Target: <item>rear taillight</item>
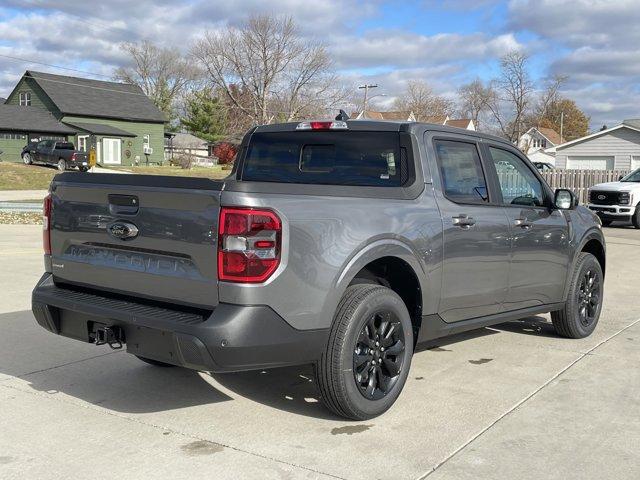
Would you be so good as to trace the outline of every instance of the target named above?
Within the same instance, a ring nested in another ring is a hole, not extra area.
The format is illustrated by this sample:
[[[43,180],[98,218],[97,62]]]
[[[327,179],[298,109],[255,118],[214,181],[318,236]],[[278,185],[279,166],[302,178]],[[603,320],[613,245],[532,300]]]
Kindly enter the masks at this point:
[[[347,130],[349,125],[344,121],[311,121],[309,122],[301,122],[296,126],[296,130]]]
[[[280,263],[282,227],[279,217],[273,212],[268,210],[249,208],[226,208],[222,207],[220,213],[218,232],[218,278],[222,281],[245,283],[258,283],[266,281],[274,272]]]
[[[52,197],[50,193],[44,198],[43,207],[43,245],[44,253],[50,256],[51,252],[51,242],[50,235],[51,225],[52,203]]]
[[[71,157],[71,159],[72,161],[76,161],[76,153],[73,153]]]

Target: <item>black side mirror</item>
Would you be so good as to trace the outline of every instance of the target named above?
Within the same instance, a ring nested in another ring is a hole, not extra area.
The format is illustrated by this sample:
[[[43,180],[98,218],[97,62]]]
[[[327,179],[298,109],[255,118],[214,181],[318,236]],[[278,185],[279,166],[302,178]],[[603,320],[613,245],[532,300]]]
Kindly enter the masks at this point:
[[[554,208],[562,210],[571,210],[575,208],[578,204],[577,199],[573,192],[567,189],[556,189],[554,197]]]
[[[625,176],[621,175],[618,177],[618,181],[621,181],[624,177]]]

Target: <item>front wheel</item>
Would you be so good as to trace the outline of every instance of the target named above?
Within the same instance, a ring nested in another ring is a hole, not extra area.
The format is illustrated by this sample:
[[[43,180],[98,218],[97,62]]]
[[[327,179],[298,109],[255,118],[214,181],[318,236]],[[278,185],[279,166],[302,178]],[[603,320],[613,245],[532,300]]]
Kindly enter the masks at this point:
[[[632,222],[633,226],[637,229],[640,229],[640,203],[636,208],[634,215],[632,217]]]
[[[67,170],[67,164],[65,160],[63,159],[59,159],[57,166],[58,170],[63,172]]]
[[[26,153],[22,156],[23,162],[26,165],[31,165],[33,162],[30,154],[28,153]]]
[[[556,331],[559,335],[569,338],[585,338],[593,332],[598,322],[602,307],[603,293],[603,274],[602,269],[596,257],[589,253],[583,252],[579,254],[572,276],[568,297],[564,308],[551,314],[552,321]]]
[[[413,333],[411,320],[403,300],[391,289],[378,285],[361,284],[349,286],[337,308],[326,349],[317,365],[318,385],[324,404],[337,415],[356,420],[363,420],[380,415],[390,408],[399,396],[407,379],[413,352]]]

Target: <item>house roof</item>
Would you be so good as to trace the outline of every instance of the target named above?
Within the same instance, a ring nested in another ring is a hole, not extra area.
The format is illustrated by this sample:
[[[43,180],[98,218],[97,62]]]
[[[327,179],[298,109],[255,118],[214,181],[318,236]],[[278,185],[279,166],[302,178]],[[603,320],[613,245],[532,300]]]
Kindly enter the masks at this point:
[[[101,124],[86,123],[82,122],[65,122],[65,124],[90,133],[97,135],[113,136],[126,137],[136,137],[137,135],[118,128],[113,126]]]
[[[0,130],[24,132],[52,133],[68,135],[74,135],[78,130],[59,122],[49,111],[36,107],[25,107],[23,106],[0,104]]]
[[[459,128],[468,129],[473,123],[472,119],[447,119],[444,123],[445,125]]]
[[[542,134],[545,138],[555,145],[558,145],[564,143],[564,138],[562,138],[558,132],[551,128],[543,127],[536,127],[536,130]]]
[[[24,76],[32,78],[63,114],[96,117],[121,119],[135,121],[158,122],[166,122],[165,116],[143,92],[140,87],[130,84],[121,83],[58,75],[32,71],[27,71]]]
[[[423,121],[424,123],[428,123],[441,125],[445,125],[445,121],[446,123],[449,118],[448,116],[434,116],[430,117],[426,117]]]
[[[622,124],[585,136],[556,146],[556,151],[562,148],[572,145],[604,135],[622,128],[626,128],[635,131],[640,132],[640,125],[637,126],[633,125],[634,121],[631,121],[632,124],[626,123],[630,121],[626,120]]]
[[[183,148],[190,149],[188,148],[206,147],[209,143],[208,141],[200,138],[189,133],[175,133],[173,137],[172,144],[174,148]]]
[[[622,122],[623,124],[631,127],[634,128],[640,129],[640,119],[627,119]]]

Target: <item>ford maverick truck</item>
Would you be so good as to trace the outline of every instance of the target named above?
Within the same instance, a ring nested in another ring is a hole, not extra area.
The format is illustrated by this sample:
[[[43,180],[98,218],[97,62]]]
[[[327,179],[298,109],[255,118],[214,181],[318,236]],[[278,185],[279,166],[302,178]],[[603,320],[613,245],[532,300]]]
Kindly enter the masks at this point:
[[[153,365],[174,365],[203,371],[228,372],[303,364],[315,364],[317,385],[326,406],[337,415],[364,420],[384,413],[397,399],[405,383],[416,346],[450,334],[549,312],[558,335],[570,338],[587,337],[596,328],[602,305],[605,268],[605,243],[599,219],[567,190],[552,191],[529,160],[508,142],[496,137],[440,125],[344,119],[258,126],[244,136],[232,174],[224,180],[137,175],[61,173],[54,178],[44,204],[45,272],[32,293],[32,309],[38,324],[57,335],[126,350]]]

